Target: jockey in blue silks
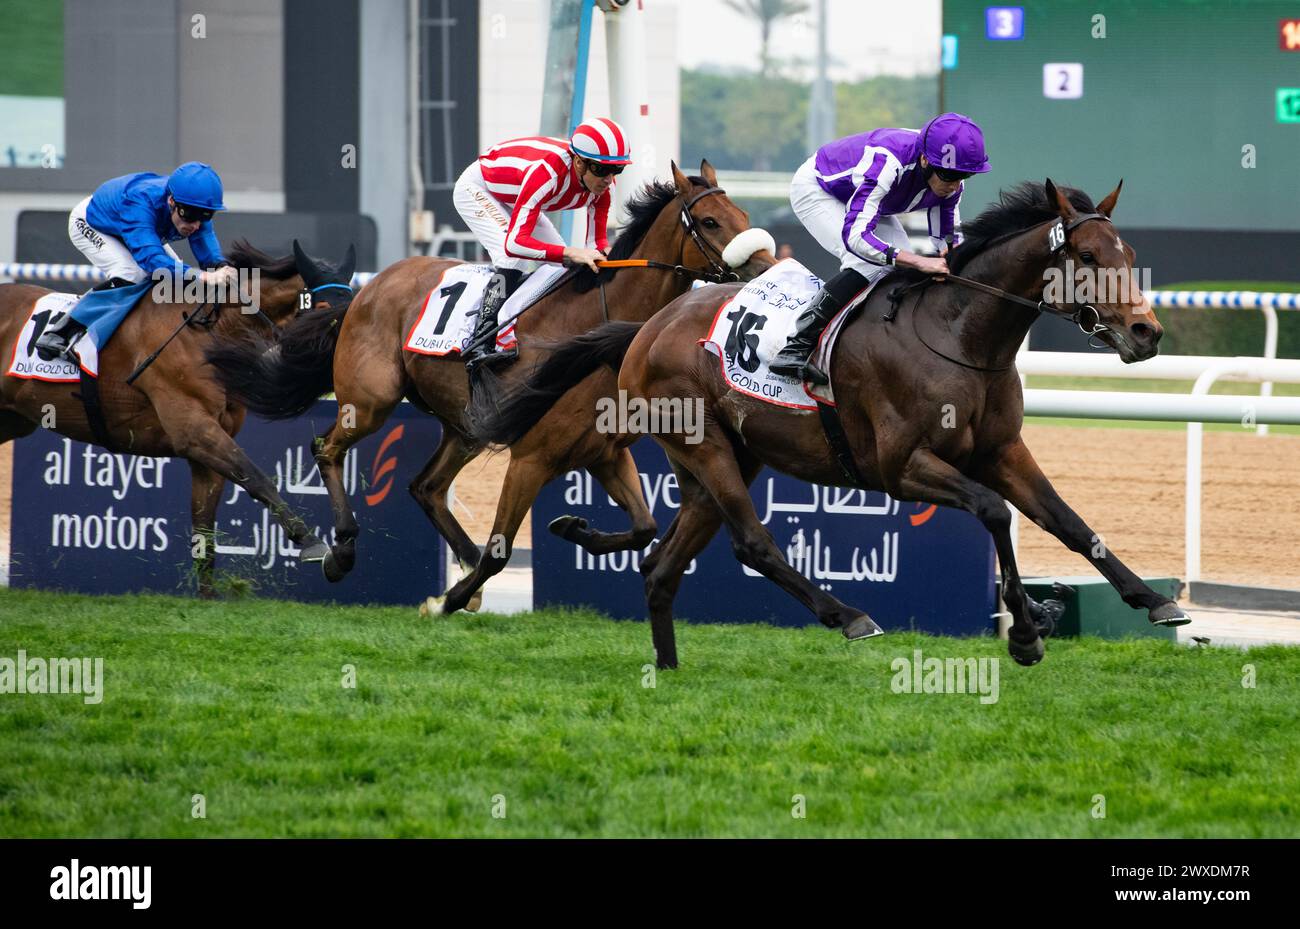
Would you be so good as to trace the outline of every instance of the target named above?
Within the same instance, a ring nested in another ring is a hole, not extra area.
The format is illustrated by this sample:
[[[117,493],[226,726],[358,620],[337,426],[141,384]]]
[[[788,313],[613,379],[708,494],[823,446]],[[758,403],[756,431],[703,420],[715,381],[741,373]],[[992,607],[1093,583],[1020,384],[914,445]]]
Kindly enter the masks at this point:
[[[73,244],[109,278],[82,297],[75,309],[42,333],[35,346],[39,356],[47,361],[70,353],[70,346],[103,309],[97,306],[113,288],[146,281],[160,272],[175,274],[186,280],[196,277],[211,285],[233,280],[237,273],[230,267],[200,271],[185,264],[168,243],[185,238],[202,268],[214,269],[225,260],[210,221],[215,211],[224,210],[222,181],[210,165],[190,161],[178,167],[168,178],[148,172],[120,176],[104,183],[70,211],[68,231]]]
[[[881,129],[840,139],[823,146],[798,169],[791,182],[791,204],[799,219],[822,247],[840,259],[840,272],[829,279],[801,314],[795,333],[770,366],[772,371],[815,384],[827,384],[828,376],[809,361],[820,334],[839,310],[876,279],[890,272],[894,266],[913,268],[931,274],[947,274],[946,249],[961,242],[958,206],[967,177],[990,170],[981,129],[966,116],[947,112],[930,120],[921,130]],[[896,214],[926,210],[931,239],[941,256],[925,257],[911,252],[909,240]]]

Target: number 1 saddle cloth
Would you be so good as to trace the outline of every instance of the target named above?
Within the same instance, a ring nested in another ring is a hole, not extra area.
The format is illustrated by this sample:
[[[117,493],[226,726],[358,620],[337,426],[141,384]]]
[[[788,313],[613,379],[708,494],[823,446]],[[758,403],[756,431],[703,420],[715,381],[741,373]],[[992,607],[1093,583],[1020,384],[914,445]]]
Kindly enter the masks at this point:
[[[768,365],[794,333],[799,316],[824,283],[795,259],[787,257],[750,282],[718,308],[708,335],[698,343],[717,356],[724,377],[732,389],[779,406],[812,410],[817,408],[817,399],[834,404],[832,385],[808,388],[796,379],[771,373]],[[829,372],[834,344],[851,310],[868,297],[875,283],[839,312],[825,329],[813,354],[813,361],[821,370]]]
[[[411,329],[404,344],[406,350],[424,355],[441,356],[461,352],[470,340],[476,324],[486,288],[493,274],[491,265],[465,263],[449,267],[425,299],[421,312]],[[559,265],[545,265],[524,280],[503,306],[498,318],[497,349],[511,348],[517,344],[514,321],[522,311],[542,296],[567,269]]]

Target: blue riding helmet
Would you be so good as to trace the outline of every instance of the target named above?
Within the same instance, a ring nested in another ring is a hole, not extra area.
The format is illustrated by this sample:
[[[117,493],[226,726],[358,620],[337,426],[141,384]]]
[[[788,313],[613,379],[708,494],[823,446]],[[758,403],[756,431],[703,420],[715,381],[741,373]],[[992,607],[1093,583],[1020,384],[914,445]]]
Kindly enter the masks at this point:
[[[216,171],[208,164],[199,162],[189,162],[179,166],[170,176],[168,180],[167,189],[177,203],[208,210],[219,211],[227,209],[223,203],[223,189],[221,180]]]
[[[985,173],[991,169],[985,150],[985,144],[982,130],[973,120],[961,114],[946,113],[929,120],[921,131],[923,152],[931,166],[969,174]]]

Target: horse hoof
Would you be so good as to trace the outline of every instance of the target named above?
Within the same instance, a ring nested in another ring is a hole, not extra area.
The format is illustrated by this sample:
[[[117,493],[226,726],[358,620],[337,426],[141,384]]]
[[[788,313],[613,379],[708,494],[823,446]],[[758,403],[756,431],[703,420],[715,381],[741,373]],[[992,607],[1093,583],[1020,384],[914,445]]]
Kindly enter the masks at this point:
[[[1190,616],[1173,602],[1169,601],[1149,611],[1149,619],[1152,624],[1157,626],[1174,627],[1188,624],[1192,621]]]
[[[321,562],[324,576],[329,583],[337,583],[344,579],[349,572],[348,569],[344,568],[338,559],[331,550]]]
[[[856,617],[843,627],[842,633],[845,638],[851,641],[866,639],[884,634],[884,630],[879,627],[865,612]]]
[[[1040,663],[1045,654],[1045,648],[1041,637],[1037,637],[1030,643],[1021,643],[1011,638],[1008,643],[1008,650],[1012,658],[1019,664],[1023,666],[1032,666]]]
[[[468,612],[475,613],[481,609],[483,597],[483,592],[481,588],[476,590],[464,607],[463,609]]]
[[[442,610],[446,596],[433,597],[435,596],[429,596],[420,604],[418,612],[422,618],[430,618],[442,614]]]
[[[548,530],[554,534],[568,541],[576,541],[575,535],[587,529],[589,524],[585,518],[569,515],[554,518],[548,525]]]
[[[1065,610],[1065,605],[1061,600],[1049,599],[1037,604],[1030,600],[1030,608],[1031,618],[1041,638],[1046,639],[1056,634],[1060,618]]]
[[[299,558],[301,563],[323,562],[330,553],[330,549],[327,544],[319,540],[314,540],[302,548]]]

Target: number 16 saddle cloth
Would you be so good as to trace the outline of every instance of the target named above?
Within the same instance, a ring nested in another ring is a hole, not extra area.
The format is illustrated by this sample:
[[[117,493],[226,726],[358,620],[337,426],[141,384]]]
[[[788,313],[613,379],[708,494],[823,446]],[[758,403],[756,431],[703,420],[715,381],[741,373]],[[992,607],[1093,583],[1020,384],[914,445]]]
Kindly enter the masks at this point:
[[[779,406],[811,410],[817,409],[817,399],[833,404],[832,385],[808,389],[796,379],[772,373],[768,366],[794,333],[799,316],[824,283],[795,259],[787,257],[747,284],[717,310],[708,335],[698,343],[718,357],[723,376],[732,389]],[[811,359],[821,370],[828,371],[835,342],[850,312],[870,294],[871,287],[835,315],[823,333]]]

